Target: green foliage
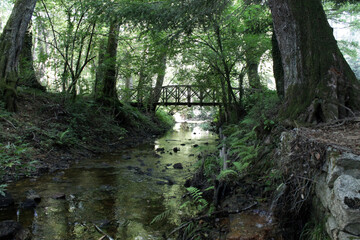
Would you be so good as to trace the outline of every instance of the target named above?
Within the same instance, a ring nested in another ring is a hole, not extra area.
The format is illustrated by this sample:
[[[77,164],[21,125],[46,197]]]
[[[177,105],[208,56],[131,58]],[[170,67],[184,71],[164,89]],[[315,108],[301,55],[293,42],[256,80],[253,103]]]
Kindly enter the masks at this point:
[[[208,155],[210,156],[205,157],[203,166],[204,170],[204,173],[205,177],[211,181],[212,176],[217,175],[220,169],[221,163],[221,159],[213,155]],[[200,161],[199,162],[200,164]]]
[[[5,192],[6,190],[7,184],[1,184],[0,187],[0,195],[5,196]]]
[[[227,170],[221,170],[221,171],[217,177],[218,180],[226,180],[230,181],[232,178],[237,176],[238,174],[235,170],[229,169],[225,169]]]
[[[324,222],[320,222],[314,219],[311,219],[310,221],[306,223],[302,231],[300,236],[300,240],[329,240],[331,239],[328,235],[325,229],[325,225]]]
[[[165,211],[154,217],[150,224],[152,224],[164,221],[164,220],[168,219],[169,216],[173,213],[171,209],[169,209]]]
[[[96,135],[100,136],[115,137],[119,140],[123,138],[126,134],[126,130],[122,127],[116,119],[116,116],[113,115],[110,109],[100,106],[94,101],[90,101],[85,98],[78,98],[77,102],[68,101],[66,107],[66,111],[70,113],[71,117],[70,122],[68,126],[65,130],[58,133],[59,138],[60,142],[67,145],[76,144],[82,141],[90,140],[92,136]],[[63,136],[63,140],[61,140],[61,136]]]
[[[162,108],[159,108],[156,112],[156,117],[162,124],[160,125],[164,124],[169,127],[173,126],[175,123],[175,121],[173,117],[167,112]]]
[[[202,195],[203,193],[202,191],[195,187],[188,187],[190,188],[186,188],[193,200],[185,202],[179,209],[184,208],[190,204],[196,206],[196,208],[198,211],[202,211],[203,210],[208,206],[208,202],[204,199]]]
[[[13,171],[17,174],[22,173],[28,175],[34,170],[34,166],[37,161],[33,160],[34,161],[23,161],[23,159],[27,158],[27,154],[32,150],[27,146],[27,144],[18,143],[18,146],[13,143],[9,143],[5,145],[0,143],[0,178],[2,178],[5,173],[8,173],[8,171]]]
[[[266,173],[263,178],[265,182],[266,187],[265,187],[264,191],[267,192],[272,192],[274,191],[276,187],[278,182],[282,179],[282,176],[280,171],[276,169],[269,169],[269,171],[267,171],[267,175]]]
[[[278,107],[280,101],[276,92],[271,90],[264,90],[261,92],[257,92],[246,97],[244,101],[244,107],[248,114],[240,123],[251,128],[258,126],[264,123],[268,125],[275,125],[275,119],[273,119],[276,115]]]

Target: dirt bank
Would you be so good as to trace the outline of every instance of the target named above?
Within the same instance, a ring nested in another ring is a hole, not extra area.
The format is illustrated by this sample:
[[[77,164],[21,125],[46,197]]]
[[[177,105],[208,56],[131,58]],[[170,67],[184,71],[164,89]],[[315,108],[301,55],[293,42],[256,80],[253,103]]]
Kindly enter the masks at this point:
[[[129,106],[123,106],[116,115],[112,109],[104,107],[89,97],[80,97],[74,102],[59,94],[36,92],[23,92],[18,95],[18,111],[15,115],[5,111],[3,105],[0,105],[0,178],[5,182],[29,175],[37,175],[69,167],[70,163],[101,153],[110,152],[146,141],[166,131],[171,125],[166,123],[151,115],[142,113],[136,109]]]

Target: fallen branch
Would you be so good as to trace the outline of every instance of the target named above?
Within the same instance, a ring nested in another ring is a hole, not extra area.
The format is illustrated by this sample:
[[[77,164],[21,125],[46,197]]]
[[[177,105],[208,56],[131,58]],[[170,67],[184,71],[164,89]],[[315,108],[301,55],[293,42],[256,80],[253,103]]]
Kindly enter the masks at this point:
[[[115,240],[107,234],[102,230],[95,224],[93,224],[96,229],[99,233],[104,234],[104,236],[102,238],[99,239],[104,239],[104,237],[105,236],[110,240]]]
[[[246,211],[252,208],[258,204],[258,202],[255,202],[246,207],[241,209],[232,211],[222,210],[216,211],[212,213],[209,215],[204,215],[194,218],[193,220],[197,221],[202,219],[216,216],[221,214],[226,215],[235,214]]]
[[[16,130],[17,129],[14,124],[10,121],[6,119],[5,118],[0,116],[0,118],[7,122],[8,123]]]

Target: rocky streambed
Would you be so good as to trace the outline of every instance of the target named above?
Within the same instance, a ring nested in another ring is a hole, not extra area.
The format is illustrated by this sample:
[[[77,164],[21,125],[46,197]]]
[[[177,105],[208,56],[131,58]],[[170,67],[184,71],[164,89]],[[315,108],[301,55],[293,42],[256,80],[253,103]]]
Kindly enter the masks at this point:
[[[6,233],[12,231],[23,232],[19,224],[35,239],[99,239],[104,236],[111,236],[116,239],[162,239],[163,232],[174,228],[180,221],[181,212],[179,208],[184,190],[183,184],[186,178],[190,177],[200,151],[215,147],[215,134],[203,130],[195,124],[182,123],[175,126],[174,130],[157,140],[96,158],[82,160],[68,169],[45,175],[21,180],[8,185],[8,195],[0,200],[1,205],[0,220],[4,221],[0,232]],[[167,223],[150,224],[153,218],[168,209],[174,210]]]

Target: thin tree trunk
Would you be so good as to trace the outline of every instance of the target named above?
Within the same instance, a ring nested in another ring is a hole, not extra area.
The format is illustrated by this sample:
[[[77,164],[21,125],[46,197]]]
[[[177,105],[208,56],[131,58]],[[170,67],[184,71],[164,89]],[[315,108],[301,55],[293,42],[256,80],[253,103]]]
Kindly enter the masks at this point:
[[[104,85],[102,93],[102,100],[108,105],[118,104],[120,103],[118,98],[116,86],[116,59],[118,43],[119,23],[115,21],[113,21],[110,26],[107,48],[106,53],[105,65],[104,76]]]
[[[17,0],[14,6],[10,17],[0,38],[0,85],[4,98],[6,109],[11,112],[15,112],[17,109],[16,100],[17,90],[16,90],[18,79],[18,67],[19,59],[25,35],[36,4],[36,0]]]
[[[247,67],[248,71],[247,72],[250,88],[256,89],[260,89],[261,87],[260,77],[258,72],[259,62],[260,59],[254,59],[257,57],[251,57],[251,56],[246,58]]]
[[[327,122],[353,115],[351,113],[360,109],[360,84],[338,48],[337,43],[333,35],[333,31],[328,22],[320,0],[304,0],[300,1],[288,0],[270,0],[270,5],[272,12],[274,27],[281,56],[284,73],[284,81],[285,107],[282,113],[283,117],[295,119],[310,122]]]
[[[100,92],[103,88],[104,70],[105,51],[104,48],[100,47],[99,49],[98,64],[96,68],[96,76],[94,86],[94,94],[96,100],[100,95]],[[100,46],[104,46],[105,44],[105,40],[103,39],[101,39],[100,44]]]
[[[156,110],[157,104],[160,98],[161,94],[161,92],[165,76],[166,70],[166,62],[167,60],[166,53],[165,51],[162,55],[161,53],[159,60],[160,60],[159,65],[158,73],[156,81],[155,87],[152,92],[151,101],[151,109],[149,109],[153,112]]]

